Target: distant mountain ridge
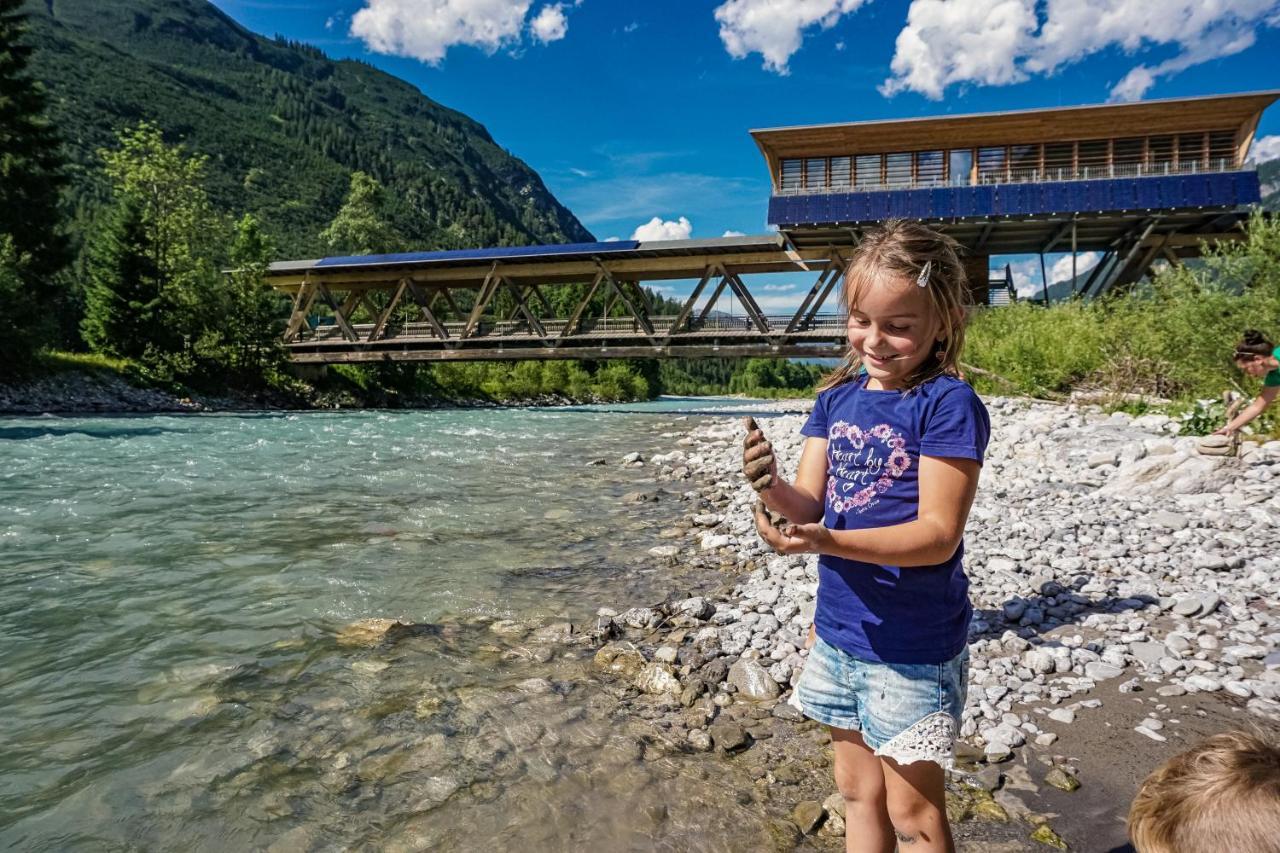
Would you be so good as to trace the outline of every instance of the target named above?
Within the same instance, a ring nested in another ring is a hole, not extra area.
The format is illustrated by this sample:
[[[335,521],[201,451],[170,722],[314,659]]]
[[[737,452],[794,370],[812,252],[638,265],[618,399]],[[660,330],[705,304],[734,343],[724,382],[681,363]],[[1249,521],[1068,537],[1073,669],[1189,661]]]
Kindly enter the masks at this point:
[[[387,187],[393,221],[412,249],[591,241],[594,236],[550,193],[534,170],[496,144],[481,124],[426,97],[412,85],[362,62],[330,59],[315,47],[255,35],[204,0],[46,0],[28,3],[31,43],[36,47],[31,70],[49,88],[50,114],[59,127],[72,162],[70,207],[81,226],[108,197],[96,150],[113,145],[116,131],[144,119],[152,122],[193,151],[209,155],[209,190],[216,205],[230,212],[254,211],[277,238],[280,254],[295,257],[322,254],[317,236],[340,207],[351,170],[368,171]]]

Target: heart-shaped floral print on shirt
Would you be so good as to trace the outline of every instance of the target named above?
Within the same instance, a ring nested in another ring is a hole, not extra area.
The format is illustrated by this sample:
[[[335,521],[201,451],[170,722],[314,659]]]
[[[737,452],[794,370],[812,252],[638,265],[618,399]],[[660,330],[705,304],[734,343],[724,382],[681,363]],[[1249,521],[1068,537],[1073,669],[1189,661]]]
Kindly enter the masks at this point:
[[[840,497],[837,488],[837,478],[833,475],[829,476],[827,487],[827,501],[834,511],[839,513],[855,509],[861,513],[877,494],[884,494],[892,485],[911,465],[911,458],[906,449],[905,439],[887,424],[879,424],[866,431],[855,425],[842,421],[838,421],[829,428],[829,442],[841,437],[849,442],[854,452],[858,453],[869,447],[883,447],[888,453],[879,477],[872,483],[846,497]]]

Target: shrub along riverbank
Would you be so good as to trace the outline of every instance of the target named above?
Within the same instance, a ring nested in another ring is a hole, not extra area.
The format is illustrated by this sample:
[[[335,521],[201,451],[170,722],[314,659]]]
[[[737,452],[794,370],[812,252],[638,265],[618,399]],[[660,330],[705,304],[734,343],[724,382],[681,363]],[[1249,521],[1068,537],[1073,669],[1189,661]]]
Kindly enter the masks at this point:
[[[1198,262],[1165,269],[1128,292],[1089,302],[1073,300],[1047,306],[1029,302],[976,312],[969,327],[964,357],[968,378],[983,392],[1055,398],[1079,390],[1093,392],[1117,406],[1163,405],[1174,412],[1196,413],[1196,420],[1212,421],[1216,414],[1196,401],[1219,400],[1227,389],[1252,397],[1260,384],[1239,372],[1230,357],[1243,329],[1256,328],[1276,339],[1280,331],[1280,222],[1254,216],[1240,242],[1223,245]],[[1276,432],[1280,422],[1270,411],[1258,425],[1262,432]]]

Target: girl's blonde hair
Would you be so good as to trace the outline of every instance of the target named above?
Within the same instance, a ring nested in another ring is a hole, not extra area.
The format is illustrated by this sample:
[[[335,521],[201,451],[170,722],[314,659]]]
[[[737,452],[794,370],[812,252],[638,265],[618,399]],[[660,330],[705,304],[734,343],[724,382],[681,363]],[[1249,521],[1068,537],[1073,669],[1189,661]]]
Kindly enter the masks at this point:
[[[908,379],[908,389],[940,375],[959,375],[958,365],[963,343],[969,289],[966,274],[959,253],[959,244],[953,239],[917,222],[902,220],[888,220],[866,234],[856,248],[844,273],[842,294],[846,313],[853,310],[868,287],[880,279],[896,279],[914,287],[921,280],[944,336],[933,352]],[[822,391],[855,379],[862,369],[860,356],[850,348],[843,362],[824,379],[818,390]]]

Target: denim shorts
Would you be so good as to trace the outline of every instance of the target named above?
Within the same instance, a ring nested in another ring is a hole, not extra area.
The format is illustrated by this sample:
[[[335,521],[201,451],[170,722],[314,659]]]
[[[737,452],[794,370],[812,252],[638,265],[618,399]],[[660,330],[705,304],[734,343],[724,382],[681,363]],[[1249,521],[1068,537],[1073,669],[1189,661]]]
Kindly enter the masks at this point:
[[[967,647],[951,660],[938,664],[898,664],[863,660],[834,647],[818,638],[808,657],[794,695],[803,714],[809,718],[833,727],[859,731],[865,743],[879,756],[891,758],[901,765],[926,760],[951,768],[955,738],[966,697],[969,654]]]

